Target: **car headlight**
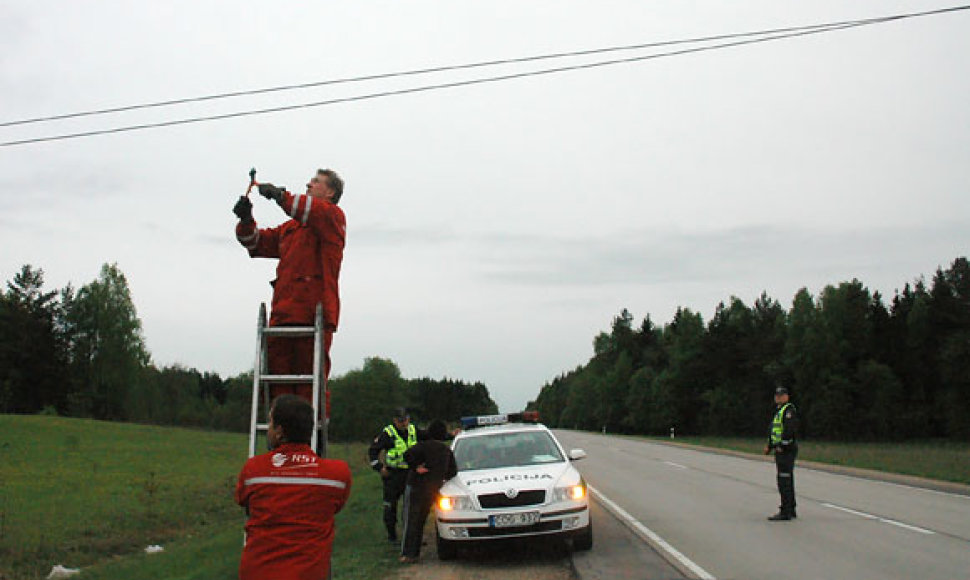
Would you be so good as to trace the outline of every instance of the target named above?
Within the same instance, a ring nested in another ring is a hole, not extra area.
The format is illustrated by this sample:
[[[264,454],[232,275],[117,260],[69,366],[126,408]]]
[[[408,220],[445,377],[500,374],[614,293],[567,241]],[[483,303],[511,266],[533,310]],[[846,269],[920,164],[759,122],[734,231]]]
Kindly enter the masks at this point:
[[[437,503],[438,509],[442,511],[465,511],[473,509],[473,506],[470,497],[463,495],[456,496],[440,496]]]
[[[563,487],[559,487],[555,489],[554,496],[556,501],[578,501],[584,499],[586,496],[586,485],[582,484]]]

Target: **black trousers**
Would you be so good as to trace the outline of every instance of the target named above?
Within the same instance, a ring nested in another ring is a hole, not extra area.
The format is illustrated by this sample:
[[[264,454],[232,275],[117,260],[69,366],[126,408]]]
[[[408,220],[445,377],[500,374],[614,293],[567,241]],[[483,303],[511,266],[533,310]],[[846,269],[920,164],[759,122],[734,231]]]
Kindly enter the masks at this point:
[[[403,469],[389,469],[389,476],[383,479],[383,518],[389,538],[396,537],[397,509],[397,502],[404,493],[407,480],[408,471]]]
[[[413,485],[408,485],[405,492],[404,510],[404,538],[402,544],[402,556],[419,557],[424,527],[439,488],[431,486]]]
[[[775,460],[777,472],[777,484],[781,499],[780,512],[791,515],[795,513],[796,504],[793,472],[797,453],[797,447],[784,452],[776,452],[775,456]]]

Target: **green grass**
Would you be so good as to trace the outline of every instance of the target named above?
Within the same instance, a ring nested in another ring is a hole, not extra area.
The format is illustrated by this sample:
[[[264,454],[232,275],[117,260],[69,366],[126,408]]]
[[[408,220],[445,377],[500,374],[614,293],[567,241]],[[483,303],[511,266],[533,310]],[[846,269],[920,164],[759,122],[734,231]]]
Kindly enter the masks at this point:
[[[0,415],[0,576],[10,580],[44,578],[54,564],[84,569],[83,578],[106,580],[129,578],[235,580],[242,546],[243,513],[232,501],[236,477],[246,457],[246,435],[49,417]],[[337,535],[333,565],[341,578],[378,579],[394,561],[395,550],[383,541],[379,479],[365,466],[363,445],[332,445],[331,457],[349,458],[355,480],[350,502],[337,518]],[[166,552],[147,555],[142,550],[150,544],[162,544]]]
[[[855,443],[799,441],[799,459],[843,466],[861,468],[966,484],[970,484],[970,443],[945,442],[867,443],[863,442]],[[709,437],[677,437],[676,442],[707,446],[761,454],[765,443],[765,439]]]

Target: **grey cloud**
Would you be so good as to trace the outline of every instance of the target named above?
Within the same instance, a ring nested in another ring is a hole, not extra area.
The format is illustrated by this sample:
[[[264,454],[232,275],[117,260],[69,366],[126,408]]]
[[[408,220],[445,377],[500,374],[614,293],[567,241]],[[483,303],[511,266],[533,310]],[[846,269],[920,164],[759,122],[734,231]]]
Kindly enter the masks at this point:
[[[7,175],[0,179],[0,205],[0,209],[9,210],[36,207],[37,203],[55,200],[87,200],[120,196],[132,182],[121,172],[116,169],[108,170],[93,170],[89,168],[56,162],[44,167],[38,168],[28,174],[14,175]],[[65,195],[66,188],[70,190],[70,195]],[[12,192],[20,192],[19,196]]]
[[[831,270],[833,266],[868,266],[881,257],[897,257],[907,252],[907,247],[914,238],[934,237],[941,247],[963,248],[968,224],[953,223],[945,227],[923,228],[889,228],[863,231],[845,230],[833,232],[805,229],[787,229],[771,226],[749,227],[699,233],[640,231],[610,239],[556,239],[539,237],[497,238],[485,242],[477,248],[487,265],[482,273],[491,279],[519,284],[544,286],[630,284],[657,284],[671,282],[702,282],[771,269],[776,272],[792,273]],[[944,260],[955,259],[955,255],[940,256]]]
[[[348,234],[355,245],[369,246],[376,245],[382,246],[387,244],[400,245],[422,245],[452,243],[463,240],[465,236],[457,233],[451,228],[447,226],[432,225],[425,227],[396,227],[379,224],[369,224],[357,227],[353,225]]]
[[[228,242],[235,242],[231,235],[198,234],[194,237],[196,241],[202,244],[220,247],[226,246]]]

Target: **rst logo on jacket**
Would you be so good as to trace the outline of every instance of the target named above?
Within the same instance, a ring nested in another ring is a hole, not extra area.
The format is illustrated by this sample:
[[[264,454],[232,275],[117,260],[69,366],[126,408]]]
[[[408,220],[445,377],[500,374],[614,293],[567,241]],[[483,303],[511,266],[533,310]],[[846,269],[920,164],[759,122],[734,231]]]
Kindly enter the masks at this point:
[[[501,476],[485,477],[478,479],[473,479],[465,481],[465,485],[496,483],[507,481],[533,481],[545,479],[552,479],[551,475],[545,473],[541,474],[508,474]]]

